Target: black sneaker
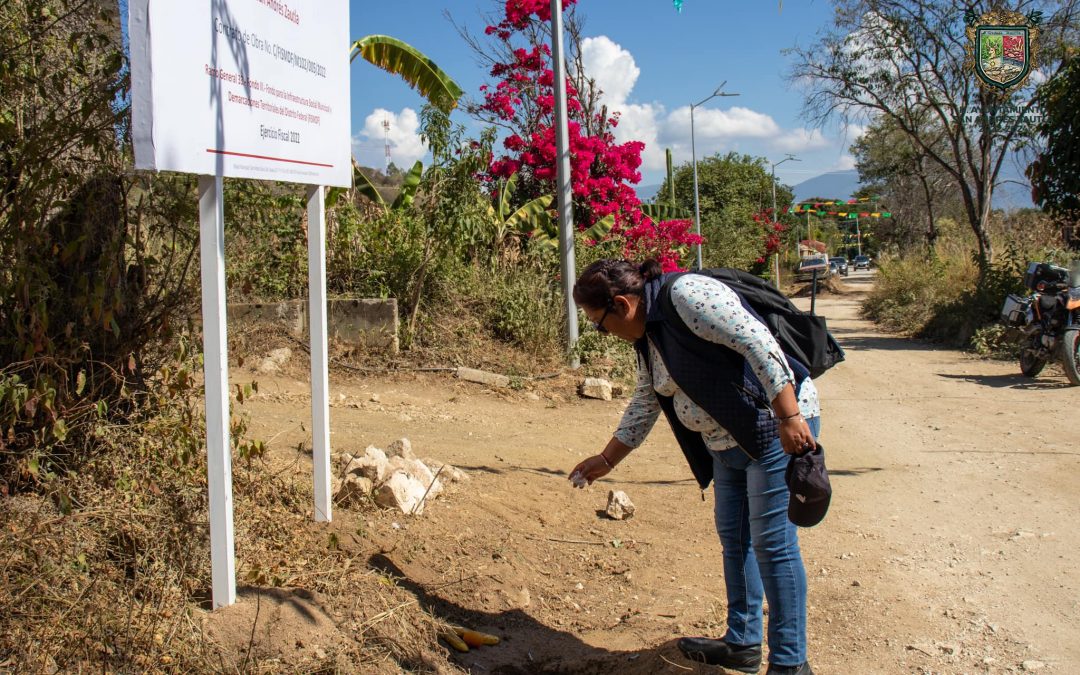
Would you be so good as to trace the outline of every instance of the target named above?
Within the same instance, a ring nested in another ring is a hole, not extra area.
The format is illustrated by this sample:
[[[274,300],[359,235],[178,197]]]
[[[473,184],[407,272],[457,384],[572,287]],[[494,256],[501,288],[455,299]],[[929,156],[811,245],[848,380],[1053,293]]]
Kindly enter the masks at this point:
[[[728,669],[746,673],[756,673],[759,669],[762,659],[762,648],[760,644],[752,645],[740,645],[728,644],[724,640],[699,637],[686,637],[678,640],[677,645],[680,651],[690,660],[711,665],[717,665]]]
[[[798,666],[781,666],[770,663],[766,675],[814,675],[810,667],[808,662],[805,662]]]

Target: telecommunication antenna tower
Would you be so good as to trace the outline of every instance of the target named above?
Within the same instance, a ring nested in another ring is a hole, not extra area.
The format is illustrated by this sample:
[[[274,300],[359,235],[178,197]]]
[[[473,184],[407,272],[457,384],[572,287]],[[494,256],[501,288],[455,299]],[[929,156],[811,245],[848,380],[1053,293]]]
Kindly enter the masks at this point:
[[[385,172],[388,176],[391,162],[391,153],[389,139],[390,123],[388,119],[384,118],[382,125],[384,129],[385,164]]]

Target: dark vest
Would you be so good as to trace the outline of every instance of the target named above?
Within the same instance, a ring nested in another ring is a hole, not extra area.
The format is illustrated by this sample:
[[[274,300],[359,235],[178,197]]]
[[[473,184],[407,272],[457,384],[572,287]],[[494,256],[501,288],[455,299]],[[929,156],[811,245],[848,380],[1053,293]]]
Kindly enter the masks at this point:
[[[666,274],[647,283],[644,290],[646,313],[646,335],[634,343],[638,355],[651,370],[647,340],[652,340],[671,378],[684,393],[727,431],[751,458],[758,459],[778,436],[779,426],[766,391],[743,356],[731,349],[698,337],[685,324],[675,309],[670,297],[671,285],[680,274]],[[678,419],[672,398],[654,392],[699,485],[704,489],[713,478],[712,459],[700,433],[687,429]],[[796,395],[809,372],[801,363],[785,357],[795,376]],[[761,324],[750,329],[767,334],[768,329]],[[760,318],[740,297],[743,307],[755,317]]]

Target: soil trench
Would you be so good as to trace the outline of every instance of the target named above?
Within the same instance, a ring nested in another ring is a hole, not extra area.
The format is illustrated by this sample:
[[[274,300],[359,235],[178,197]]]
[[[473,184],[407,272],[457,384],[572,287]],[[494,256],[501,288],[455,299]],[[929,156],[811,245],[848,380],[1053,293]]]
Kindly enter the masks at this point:
[[[824,523],[799,533],[809,580],[809,654],[816,673],[992,673],[1025,670],[1080,673],[1080,576],[1076,572],[1079,511],[1075,483],[1080,457],[1075,409],[1080,393],[1053,369],[1034,380],[1023,377],[1016,363],[981,360],[956,351],[887,335],[857,316],[859,304],[874,275],[855,271],[841,283],[847,293],[817,296],[816,307],[847,352],[847,360],[818,380],[823,410],[822,435],[835,496]],[[584,490],[572,490],[566,475],[578,461],[602,449],[628,400],[579,400],[569,378],[529,391],[497,391],[432,373],[369,378],[331,372],[333,451],[355,451],[408,436],[417,455],[448,461],[472,476],[431,503],[420,518],[373,509],[337,510],[331,525],[368,554],[368,565],[387,571],[439,617],[502,636],[503,643],[452,656],[463,669],[476,673],[653,673],[720,672],[685,660],[673,645],[679,635],[723,635],[726,610],[720,547],[713,527],[712,492],[700,492],[662,419],[648,440],[607,478]],[[259,378],[262,392],[246,404],[255,437],[270,439],[275,461],[296,461],[296,444],[310,441],[308,383],[300,378]],[[610,489],[626,491],[638,509],[631,520],[613,522],[602,515]],[[235,372],[233,381],[250,380],[251,372]]]

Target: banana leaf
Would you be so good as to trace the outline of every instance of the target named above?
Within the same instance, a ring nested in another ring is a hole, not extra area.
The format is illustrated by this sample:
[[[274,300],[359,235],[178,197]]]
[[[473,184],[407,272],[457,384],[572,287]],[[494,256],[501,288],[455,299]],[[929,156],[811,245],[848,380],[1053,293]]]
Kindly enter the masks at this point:
[[[498,216],[499,220],[505,222],[509,216],[510,208],[510,202],[512,195],[516,188],[517,178],[519,174],[516,172],[509,177],[500,190],[498,206]]]
[[[692,216],[689,210],[667,204],[641,204],[641,212],[655,222],[660,222],[679,219],[690,219]]]
[[[367,197],[377,204],[385,208],[388,206],[374,184],[370,181],[366,175],[361,172],[359,166],[354,162],[353,168],[354,168],[353,174],[354,188],[362,195]]]
[[[412,168],[405,177],[401,190],[390,208],[393,210],[397,210],[409,207],[412,203],[421,180],[423,171],[423,166],[421,161],[416,161]]]
[[[352,46],[350,60],[354,60],[359,55],[370,63],[386,71],[399,76],[445,114],[449,114],[456,106],[463,93],[461,87],[429,58],[418,50],[403,41],[384,35],[370,35],[355,41]]]
[[[507,229],[512,230],[523,230],[523,225],[530,224],[536,225],[541,222],[542,216],[547,216],[547,210],[553,199],[553,195],[543,195],[530,201],[518,209],[504,221]],[[548,216],[547,220],[551,220]]]

